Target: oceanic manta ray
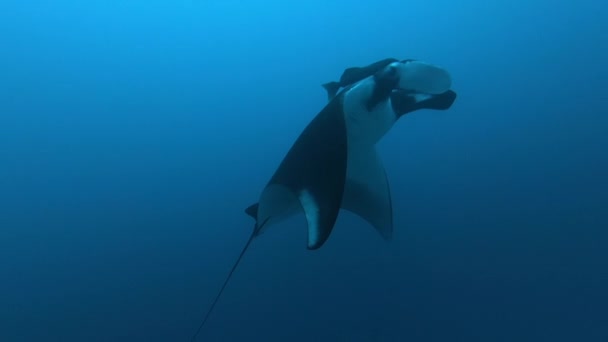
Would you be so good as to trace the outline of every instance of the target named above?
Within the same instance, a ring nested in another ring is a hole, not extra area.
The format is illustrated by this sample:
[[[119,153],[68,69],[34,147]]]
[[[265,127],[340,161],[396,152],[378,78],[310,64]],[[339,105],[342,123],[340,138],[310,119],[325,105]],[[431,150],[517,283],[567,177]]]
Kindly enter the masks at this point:
[[[413,59],[403,60],[387,58],[364,67],[346,68],[338,82],[323,83],[328,95],[328,103],[311,121],[296,140],[264,188],[257,202],[246,208],[245,212],[255,220],[254,228],[248,240],[192,339],[194,341],[207,320],[236,268],[253,239],[270,227],[291,216],[303,212],[306,218],[308,231],[307,249],[314,250],[320,248],[328,240],[341,208],[359,216],[375,228],[384,239],[390,239],[393,231],[393,219],[390,189],[384,168],[376,152],[375,145],[403,115],[422,109],[448,110],[456,99],[456,93],[451,90],[451,76],[444,68]]]

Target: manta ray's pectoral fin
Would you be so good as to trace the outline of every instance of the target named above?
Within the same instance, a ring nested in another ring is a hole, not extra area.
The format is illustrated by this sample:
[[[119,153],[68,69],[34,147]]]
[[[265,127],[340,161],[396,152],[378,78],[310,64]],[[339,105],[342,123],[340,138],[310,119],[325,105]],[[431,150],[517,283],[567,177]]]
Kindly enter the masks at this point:
[[[261,195],[256,212],[253,205],[245,211],[252,216],[255,212],[256,222],[267,222],[263,229],[282,218],[290,216],[297,210],[302,210],[306,217],[308,225],[308,249],[318,249],[324,244],[331,232],[338,216],[343,195],[346,176],[347,158],[347,140],[346,127],[341,105],[341,99],[335,98],[318,114],[304,130],[290,149]],[[261,226],[257,234],[261,233]]]
[[[375,150],[375,146],[362,146],[360,147],[352,147],[349,156],[347,172],[347,181],[345,187],[342,208],[351,212],[361,217],[373,226],[385,240],[391,240],[393,229],[393,224],[392,203],[389,185],[384,168]]]

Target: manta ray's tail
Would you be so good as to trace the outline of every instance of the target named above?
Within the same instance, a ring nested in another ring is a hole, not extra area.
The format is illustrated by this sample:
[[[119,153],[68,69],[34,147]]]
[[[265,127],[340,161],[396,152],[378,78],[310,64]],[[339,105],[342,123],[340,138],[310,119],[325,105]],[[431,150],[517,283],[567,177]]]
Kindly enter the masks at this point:
[[[259,230],[266,222],[266,220],[263,224],[258,227],[254,226],[253,231],[242,250],[236,261],[232,267],[223,284],[206,313],[203,319],[195,333],[191,339],[192,342],[196,341],[198,335],[206,323],[224,290],[229,281],[240,262],[243,256],[253,240]]]

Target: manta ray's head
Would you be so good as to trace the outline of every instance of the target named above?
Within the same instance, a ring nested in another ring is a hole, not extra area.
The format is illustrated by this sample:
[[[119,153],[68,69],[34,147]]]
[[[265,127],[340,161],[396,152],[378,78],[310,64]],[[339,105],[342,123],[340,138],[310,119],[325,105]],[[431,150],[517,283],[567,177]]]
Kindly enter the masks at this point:
[[[347,86],[343,92],[343,110],[346,117],[347,129],[351,143],[355,141],[362,144],[374,144],[387,133],[396,121],[405,114],[422,109],[445,110],[451,107],[456,98],[456,93],[451,90],[451,75],[444,69],[435,65],[415,60],[385,60],[362,68],[350,68],[345,71],[342,78],[354,81],[359,78],[365,77]]]
[[[432,109],[441,110],[450,109],[456,98],[456,93],[450,89],[452,84],[451,77],[448,71],[438,66],[421,61],[412,59],[408,59],[391,63],[377,73],[375,76],[377,82],[385,82],[387,87],[392,89],[390,97],[395,112],[402,115],[421,109]]]

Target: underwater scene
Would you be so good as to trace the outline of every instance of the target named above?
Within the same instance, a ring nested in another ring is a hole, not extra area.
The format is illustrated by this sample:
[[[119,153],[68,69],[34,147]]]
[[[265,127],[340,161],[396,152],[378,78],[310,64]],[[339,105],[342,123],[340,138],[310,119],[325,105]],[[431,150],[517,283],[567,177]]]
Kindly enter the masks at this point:
[[[0,5],[0,342],[195,341],[334,342],[508,342],[537,341],[608,342],[608,2],[601,0],[557,1],[340,0],[326,1],[147,0],[33,1],[4,0]]]

